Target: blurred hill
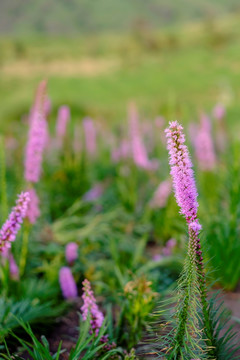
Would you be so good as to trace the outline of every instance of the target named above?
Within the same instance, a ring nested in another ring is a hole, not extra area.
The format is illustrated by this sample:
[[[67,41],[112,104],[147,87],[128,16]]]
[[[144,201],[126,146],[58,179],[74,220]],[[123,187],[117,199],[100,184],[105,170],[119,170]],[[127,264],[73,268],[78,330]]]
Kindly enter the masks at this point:
[[[0,0],[0,34],[18,35],[37,34],[57,34],[72,35],[82,33],[94,33],[111,31],[114,32],[123,32],[136,29],[140,27],[161,27],[174,24],[179,24],[197,19],[212,18],[216,17],[240,10],[240,4],[239,0],[180,0],[175,1],[165,0],[33,0]]]

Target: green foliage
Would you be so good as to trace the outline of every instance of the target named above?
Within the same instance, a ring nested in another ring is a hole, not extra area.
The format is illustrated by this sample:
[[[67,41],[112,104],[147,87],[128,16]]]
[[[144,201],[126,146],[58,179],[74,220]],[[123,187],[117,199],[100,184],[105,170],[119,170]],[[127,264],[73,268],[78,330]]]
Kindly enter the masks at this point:
[[[51,302],[40,303],[37,299],[33,300],[26,298],[22,300],[18,299],[18,300],[11,298],[0,298],[0,303],[1,307],[0,314],[0,341],[2,341],[6,335],[8,335],[10,331],[20,326],[16,318],[21,318],[25,322],[40,323],[45,324],[46,320],[51,321],[60,314],[59,308],[54,308]]]
[[[141,338],[143,330],[147,323],[149,319],[149,315],[154,307],[155,299],[157,294],[152,291],[151,286],[151,282],[147,281],[146,277],[144,275],[137,278],[137,277],[127,283],[124,288],[124,293],[122,301],[122,309],[119,320],[118,327],[118,333],[117,342],[121,344],[130,349],[138,343]]]
[[[207,197],[206,205],[209,210],[208,214],[204,219],[204,234],[203,239],[205,246],[205,252],[209,260],[208,265],[212,272],[212,276],[218,284],[230,291],[235,289],[240,279],[240,270],[239,257],[240,251],[239,234],[240,209],[239,202],[240,192],[239,179],[240,173],[239,160],[239,145],[235,145],[230,148],[227,157],[231,154],[232,160],[231,164],[228,164],[221,175],[222,177],[221,182],[215,177],[212,178],[212,192],[210,197]]]
[[[79,360],[83,355],[85,360],[92,360],[96,359],[100,360],[113,359],[123,359],[124,357],[122,349],[116,348],[109,350],[104,349],[105,344],[100,341],[106,330],[104,323],[102,327],[99,332],[98,336],[89,333],[90,327],[90,322],[89,320],[81,324],[79,336],[75,345],[70,352],[68,359],[71,360]],[[31,343],[24,340],[13,334],[13,335],[18,341],[22,346],[25,351],[35,360],[58,360],[60,356],[65,350],[61,350],[62,344],[60,341],[57,351],[53,356],[50,349],[49,344],[45,336],[42,336],[40,342],[34,334],[30,326],[21,320],[22,321],[18,321],[25,331],[29,336],[31,340]],[[7,349],[7,354],[2,354],[3,358],[9,360],[13,358]],[[135,359],[133,352],[129,359]],[[18,356],[13,355],[14,359],[18,359]]]

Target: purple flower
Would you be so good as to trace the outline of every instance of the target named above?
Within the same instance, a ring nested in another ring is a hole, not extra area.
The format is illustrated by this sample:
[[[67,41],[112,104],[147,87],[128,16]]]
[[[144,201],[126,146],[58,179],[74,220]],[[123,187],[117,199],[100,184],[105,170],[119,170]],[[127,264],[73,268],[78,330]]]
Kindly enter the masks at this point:
[[[30,118],[30,125],[25,155],[25,179],[30,182],[38,183],[40,176],[41,172],[42,160],[43,152],[47,143],[48,137],[48,131],[47,122],[45,116],[44,106],[44,102],[46,87],[46,83],[40,83],[37,93],[35,104],[31,111]]]
[[[173,185],[177,202],[180,208],[180,212],[185,216],[188,222],[192,222],[196,219],[197,215],[198,204],[197,199],[198,194],[197,191],[194,177],[194,173],[192,169],[192,164],[188,150],[185,144],[185,137],[182,131],[183,127],[176,121],[170,123],[169,128],[165,130],[166,135],[167,139],[167,146],[169,153],[169,161],[171,168],[171,174],[173,181]]]
[[[81,308],[82,316],[84,321],[86,321],[88,317],[89,316],[90,316],[90,320],[91,330],[93,332],[97,335],[103,323],[104,319],[103,313],[100,311],[96,303],[96,300],[92,291],[90,282],[86,279],[85,279],[82,284],[83,284],[83,293],[82,297],[83,301],[83,305]]]
[[[153,254],[152,260],[155,262],[161,261],[160,260],[164,257],[160,254],[155,254],[154,256]]]
[[[30,201],[27,212],[26,216],[27,216],[30,223],[33,224],[35,223],[37,219],[40,215],[39,203],[39,199],[37,194],[34,188],[30,188],[28,191],[30,197]]]
[[[170,180],[166,180],[162,182],[161,182],[158,187],[154,194],[152,199],[150,203],[150,206],[153,208],[161,208],[165,207],[168,199],[171,193],[172,189],[172,184]]]
[[[77,296],[77,287],[70,268],[68,267],[63,267],[60,269],[59,276],[59,281],[63,296],[65,299],[69,299],[76,298]]]
[[[176,240],[172,238],[173,239],[169,239],[166,244],[165,246],[162,250],[162,252],[164,256],[168,256],[172,255],[173,249],[175,248],[176,244]]]
[[[188,225],[189,241],[190,247],[193,251],[193,259],[197,268],[200,280],[203,281],[204,276],[202,260],[203,261],[199,235],[201,228],[197,216],[197,211],[198,207],[196,186],[193,172],[192,165],[187,147],[185,144],[185,138],[183,132],[182,133],[183,127],[176,121],[171,123],[166,131],[167,140],[170,159],[171,173],[173,180],[175,195],[178,205],[180,206],[181,212],[186,218]]]
[[[64,105],[59,108],[57,121],[56,128],[56,134],[58,138],[62,138],[65,136],[67,124],[69,122],[70,118],[70,110],[68,106]]]
[[[134,104],[130,104],[129,109],[129,122],[130,134],[132,149],[132,153],[133,159],[136,165],[142,168],[149,170],[154,170],[158,167],[158,163],[155,161],[149,161],[147,151],[140,132],[138,115],[137,110]]]
[[[78,245],[76,243],[72,242],[71,242],[67,244],[65,251],[65,256],[67,261],[70,265],[74,263],[74,262],[78,257]]]
[[[83,195],[83,200],[88,201],[92,201],[96,200],[102,196],[104,189],[103,184],[99,183],[97,183],[88,191]]]
[[[83,125],[85,136],[85,144],[88,154],[92,156],[96,154],[97,147],[96,146],[96,129],[92,120],[93,119],[87,118],[86,117],[83,121]]]
[[[202,114],[201,119],[201,123],[199,127],[195,133],[193,137],[193,144],[195,148],[195,152],[199,165],[202,170],[208,171],[213,170],[216,165],[216,156],[215,154],[213,141],[211,131],[211,123],[209,118],[204,114]]]
[[[15,241],[18,232],[20,228],[23,221],[23,219],[26,215],[28,206],[30,199],[29,193],[27,192],[22,192],[18,197],[17,202],[16,200],[16,205],[12,210],[7,220],[2,227],[0,231],[0,251],[4,248],[10,248],[11,246],[11,242]]]

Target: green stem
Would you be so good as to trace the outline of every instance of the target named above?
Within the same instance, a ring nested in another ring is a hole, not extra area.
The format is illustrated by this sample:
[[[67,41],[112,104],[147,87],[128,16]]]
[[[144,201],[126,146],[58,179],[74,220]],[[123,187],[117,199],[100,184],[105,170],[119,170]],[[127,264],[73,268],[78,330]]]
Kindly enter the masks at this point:
[[[196,254],[195,260],[198,280],[200,292],[200,299],[202,308],[203,318],[204,332],[206,337],[205,342],[207,347],[208,359],[216,359],[216,343],[214,337],[214,331],[209,312],[209,307],[207,298],[207,294],[204,268],[201,248],[200,241],[198,237],[194,231],[191,231],[191,236],[196,243],[198,243],[198,248]]]

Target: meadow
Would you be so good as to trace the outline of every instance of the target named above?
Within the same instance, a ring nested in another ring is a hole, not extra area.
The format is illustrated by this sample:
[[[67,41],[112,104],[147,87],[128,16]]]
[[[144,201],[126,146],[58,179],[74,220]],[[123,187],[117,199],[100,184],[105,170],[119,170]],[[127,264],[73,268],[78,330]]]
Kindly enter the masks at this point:
[[[2,359],[70,360],[139,359],[196,359],[239,360],[240,319],[239,306],[240,256],[239,225],[240,218],[239,107],[240,30],[238,13],[217,21],[208,21],[173,27],[158,31],[140,27],[130,34],[103,34],[70,38],[46,37],[0,38],[0,100],[0,184],[1,228],[0,232],[1,266],[0,355]]]

